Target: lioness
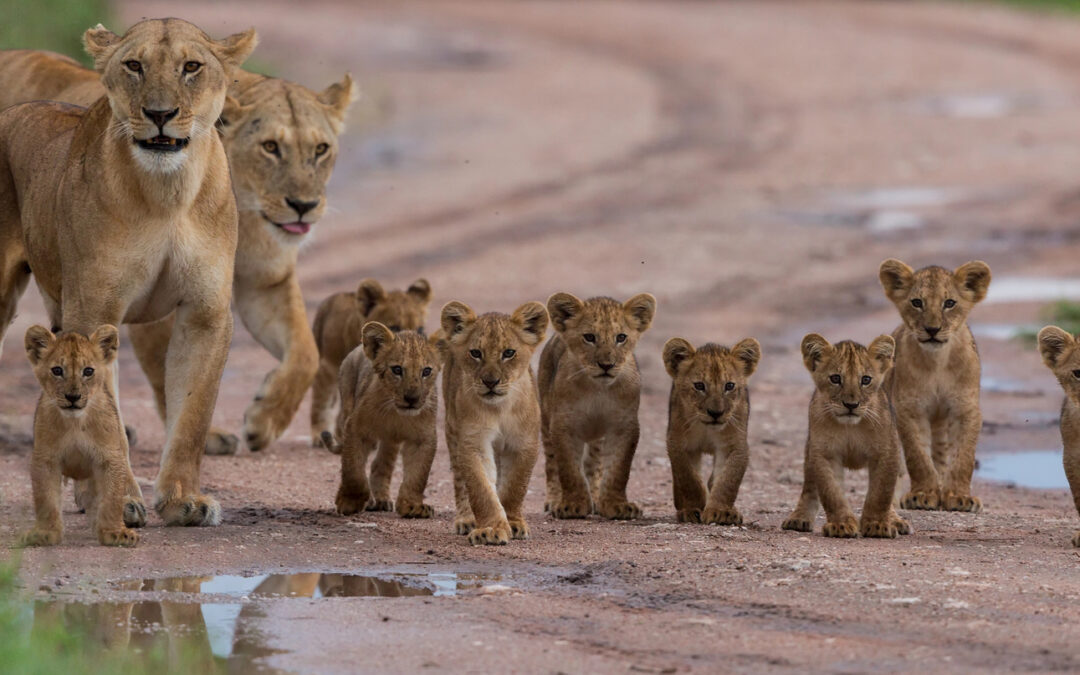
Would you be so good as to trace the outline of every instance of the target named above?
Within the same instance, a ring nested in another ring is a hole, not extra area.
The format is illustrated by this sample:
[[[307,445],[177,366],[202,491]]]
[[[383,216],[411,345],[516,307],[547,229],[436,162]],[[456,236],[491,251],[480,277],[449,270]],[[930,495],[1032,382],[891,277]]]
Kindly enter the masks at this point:
[[[684,338],[671,338],[663,347],[663,362],[673,381],[669,402],[667,449],[672,471],[674,500],[678,522],[741,525],[744,520],[734,503],[748,464],[749,452],[747,433],[750,408],[748,381],[756,369],[761,357],[761,345],[753,338],[744,339],[731,348],[711,343],[696,349]],[[702,454],[712,454],[713,460],[707,490],[699,475]]]
[[[230,79],[229,94],[219,125],[229,161],[240,214],[234,281],[234,301],[243,323],[257,340],[282,363],[268,375],[245,416],[245,438],[250,448],[259,450],[277,438],[290,423],[316,373],[319,356],[308,323],[295,270],[298,250],[326,209],[325,188],[334,166],[346,111],[356,95],[350,76],[318,93],[285,80],[265,77],[236,69]],[[106,93],[99,74],[63,56],[49,52],[16,50],[0,52],[0,107],[44,98],[88,106]],[[136,354],[153,387],[161,419],[166,419],[165,366],[172,319],[131,327],[130,334]],[[237,451],[238,437],[226,430],[212,429],[206,446],[209,454],[229,454]]]
[[[398,453],[402,453],[404,474],[395,508],[402,517],[429,518],[434,509],[422,501],[437,446],[436,419],[438,397],[435,382],[440,368],[441,356],[434,343],[412,330],[397,334],[382,323],[371,321],[362,328],[362,345],[346,358],[341,369],[342,399],[353,403],[342,410],[345,417],[341,432],[342,478],[335,502],[339,514],[350,515],[361,510],[386,511],[395,509],[390,497],[390,481]],[[321,441],[333,450],[336,444],[333,433],[323,430]],[[377,454],[371,469],[370,487],[367,472],[367,458],[376,449]]]
[[[981,428],[980,393],[980,362],[975,340],[965,321],[972,307],[985,297],[992,277],[989,267],[982,261],[969,262],[952,271],[934,265],[916,271],[899,260],[889,259],[880,264],[879,278],[887,296],[896,306],[904,323],[892,333],[896,343],[896,363],[887,386],[894,408],[912,487],[901,500],[902,508],[979,512],[982,501],[970,494],[977,440]]]
[[[328,297],[319,305],[313,324],[313,332],[319,355],[319,367],[312,390],[311,421],[312,445],[319,448],[322,444],[321,433],[331,429],[334,407],[338,405],[338,374],[344,359],[362,343],[362,328],[368,321],[378,321],[395,332],[405,330],[423,332],[423,326],[432,292],[429,283],[424,279],[415,280],[405,291],[395,290],[386,292],[378,281],[364,278],[355,293],[337,293]],[[340,415],[334,433],[340,436],[343,430]],[[341,401],[343,416],[351,405]],[[362,358],[363,349],[357,354]]]
[[[446,435],[454,481],[456,510],[455,531],[467,535],[471,544],[501,544],[528,537],[528,528],[521,509],[539,449],[540,409],[530,358],[538,345],[545,338],[549,314],[541,303],[529,302],[516,309],[512,315],[491,312],[478,316],[465,304],[457,301],[448,303],[441,312],[441,324],[446,343],[443,389],[446,411]]]
[[[167,524],[210,525],[220,522],[220,505],[199,492],[200,461],[232,331],[230,301],[238,220],[226,155],[214,127],[225,101],[227,82],[257,43],[253,29],[216,42],[190,23],[175,19],[142,21],[121,37],[100,26],[87,31],[83,39],[108,92],[88,109],[52,102],[33,102],[0,111],[0,332],[5,332],[32,269],[55,328],[87,334],[99,325],[155,321],[175,311],[176,320],[166,357],[165,397],[169,402],[166,446],[156,484],[156,508]]]
[[[88,480],[87,510],[102,545],[133,546],[139,541],[138,533],[124,525],[139,515],[141,494],[128,495],[132,485],[137,489],[128,461],[128,446],[115,403],[111,370],[116,358],[119,334],[113,325],[98,327],[89,337],[69,332],[58,337],[42,326],[30,326],[25,336],[25,350],[42,389],[34,418],[34,445],[31,463],[31,474],[36,520],[36,526],[21,538],[24,545],[51,545],[59,543],[62,537],[61,494],[63,476]]]
[[[827,537],[872,537],[891,538],[911,532],[911,526],[894,511],[893,500],[900,469],[900,445],[884,382],[893,365],[894,339],[887,335],[878,336],[866,347],[848,340],[832,345],[818,334],[808,334],[802,341],[801,349],[805,365],[812,375],[816,388],[809,407],[809,428],[804,461],[804,483],[798,505],[782,525],[783,529],[811,532],[819,504],[824,507],[827,520],[822,533]],[[869,485],[860,520],[856,521],[843,490],[844,470],[869,468]]]
[[[1063,456],[1064,468],[1078,513],[1080,513],[1080,352],[1076,338],[1059,327],[1047,326],[1038,333],[1038,345],[1045,365],[1054,373],[1066,394],[1061,413],[1060,428],[1064,451]],[[1077,530],[1072,539],[1073,546],[1080,547],[1080,530]]]
[[[582,301],[568,293],[557,293],[549,298],[547,307],[556,335],[545,345],[540,358],[539,381],[548,507],[555,518],[583,518],[593,512],[610,519],[633,519],[641,516],[641,507],[627,500],[626,487],[639,436],[638,413],[641,390],[640,376],[633,350],[641,334],[649,328],[655,313],[656,299],[646,292],[621,303],[605,296]],[[591,476],[585,477],[585,449],[587,445]]]

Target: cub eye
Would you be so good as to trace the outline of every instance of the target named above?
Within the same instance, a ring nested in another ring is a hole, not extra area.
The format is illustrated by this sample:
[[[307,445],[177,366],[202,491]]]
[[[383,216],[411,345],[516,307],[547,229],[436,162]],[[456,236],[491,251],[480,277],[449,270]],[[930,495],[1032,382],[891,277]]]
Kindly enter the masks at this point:
[[[583,334],[583,339],[588,343],[595,343],[596,339],[595,335],[591,333]]]
[[[911,300],[911,303],[913,307],[921,309],[923,306],[923,301],[920,299],[916,298]]]
[[[861,379],[861,383],[863,386],[867,386],[871,383],[872,379],[871,376],[863,376]]]
[[[189,61],[184,64],[183,69],[185,73],[195,73],[202,67],[201,63],[194,61]]]
[[[267,152],[274,155],[280,155],[279,148],[277,142],[270,140],[272,141],[266,141],[261,144],[263,149]]]
[[[425,367],[422,371],[422,376],[426,378],[427,377],[428,377],[432,374],[433,370],[431,367]]]
[[[315,153],[316,157],[322,156],[328,151],[329,147],[328,143],[319,143],[315,149]]]
[[[621,344],[622,343],[626,342],[627,338],[626,334],[621,333],[616,336],[616,342]]]
[[[502,354],[503,359],[508,359],[513,358],[517,351],[513,349],[506,349]]]
[[[401,366],[397,365],[391,367],[391,372],[395,375],[399,376],[403,374],[403,370]]]
[[[83,369],[83,373],[82,373],[84,377],[89,377],[93,375],[95,371],[93,367],[87,367]]]
[[[836,384],[840,384],[842,380],[841,376],[837,374],[833,374],[835,375],[831,375],[829,379],[831,383]]]
[[[136,73],[142,73],[142,66],[140,62],[136,60],[129,60],[124,62],[125,67],[127,67],[131,72]]]
[[[700,381],[694,383],[694,388],[699,391],[705,391],[706,387],[705,383]]]
[[[734,382],[727,382],[725,385],[725,391],[730,391],[734,390],[736,386]]]
[[[948,299],[944,301],[944,306],[947,310],[948,309],[955,307],[956,303],[957,302],[953,299]]]
[[[54,366],[51,370],[53,375],[59,377],[63,376],[64,372],[63,368],[58,366]]]
[[[1077,379],[1080,379],[1080,369],[1078,369],[1072,371],[1072,375]]]
[[[476,359],[480,359],[482,356],[482,352],[477,349],[473,349],[469,351],[469,355],[473,358]]]
[[[389,327],[392,332],[397,333],[401,331],[401,327],[398,325],[393,325]]]

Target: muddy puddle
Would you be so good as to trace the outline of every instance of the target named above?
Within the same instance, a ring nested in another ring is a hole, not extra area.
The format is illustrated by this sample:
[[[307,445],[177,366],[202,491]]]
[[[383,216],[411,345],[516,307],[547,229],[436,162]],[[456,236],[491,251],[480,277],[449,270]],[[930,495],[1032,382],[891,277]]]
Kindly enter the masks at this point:
[[[1069,486],[1064,473],[1061,450],[1031,450],[1022,452],[988,454],[979,457],[975,476],[981,479],[1021,487],[1043,489],[1067,489]]]

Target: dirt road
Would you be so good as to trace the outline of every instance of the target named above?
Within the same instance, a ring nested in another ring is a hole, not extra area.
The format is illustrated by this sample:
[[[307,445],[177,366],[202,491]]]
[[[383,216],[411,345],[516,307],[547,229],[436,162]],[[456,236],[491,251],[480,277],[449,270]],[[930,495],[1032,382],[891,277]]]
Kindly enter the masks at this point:
[[[553,520],[543,514],[542,465],[538,465],[526,507],[534,538],[502,548],[471,548],[451,531],[452,485],[442,448],[428,489],[437,517],[420,523],[382,514],[340,519],[332,511],[338,460],[308,446],[306,405],[282,440],[263,453],[205,459],[204,484],[226,507],[220,529],[165,529],[155,516],[136,551],[109,551],[92,544],[84,516],[66,512],[67,538],[62,547],[23,553],[24,578],[43,597],[161,601],[167,591],[118,592],[111,582],[144,578],[308,572],[358,572],[430,585],[438,575],[475,575],[451,596],[327,599],[231,597],[261,648],[245,665],[313,672],[448,670],[543,672],[894,671],[1062,670],[1080,668],[1080,557],[1068,544],[1078,520],[1066,491],[976,484],[986,508],[980,515],[911,512],[915,535],[893,541],[832,541],[778,529],[798,496],[810,382],[796,350],[804,332],[867,341],[898,323],[875,278],[879,261],[893,255],[916,265],[985,259],[995,271],[989,299],[972,313],[984,364],[984,429],[978,453],[1057,448],[1058,387],[1033,351],[1007,337],[1013,325],[1037,321],[1049,281],[1075,275],[1080,214],[1080,23],[966,3],[339,2],[188,4],[185,16],[216,35],[255,24],[263,38],[257,57],[284,76],[320,88],[350,69],[364,87],[331,188],[333,208],[302,257],[302,279],[309,306],[369,275],[398,286],[424,275],[436,289],[430,329],[443,302],[459,298],[479,309],[508,309],[559,290],[624,297],[647,289],[659,298],[658,318],[638,349],[645,385],[641,440],[629,489],[646,518],[628,523]],[[765,346],[762,367],[752,380],[751,463],[738,503],[749,524],[740,528],[675,524],[664,439],[668,379],[658,356],[664,340],[675,335],[727,343],[753,335]],[[0,362],[0,543],[9,544],[31,518],[27,464],[35,383],[19,347],[25,327],[43,318],[39,299],[29,292]],[[148,390],[126,345],[121,357],[124,415],[140,434],[133,467],[149,489],[163,437]],[[272,360],[239,328],[221,388],[216,422],[234,428]],[[175,13],[172,3],[122,3],[122,21]],[[860,502],[864,479],[849,488]]]

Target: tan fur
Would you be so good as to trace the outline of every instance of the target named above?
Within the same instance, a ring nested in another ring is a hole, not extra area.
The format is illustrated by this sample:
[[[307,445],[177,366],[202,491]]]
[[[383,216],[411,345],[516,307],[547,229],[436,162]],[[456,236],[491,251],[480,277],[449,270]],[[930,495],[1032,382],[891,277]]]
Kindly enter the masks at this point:
[[[754,338],[746,338],[730,348],[710,343],[696,349],[684,338],[672,338],[664,345],[663,362],[673,381],[669,402],[667,449],[672,471],[674,500],[678,522],[741,525],[744,520],[734,503],[748,464],[749,452],[747,432],[750,409],[748,381],[760,362],[761,346]],[[707,490],[699,475],[702,454],[713,455]]]
[[[42,389],[34,419],[34,447],[31,462],[31,473],[36,521],[35,527],[21,538],[24,545],[51,545],[59,543],[62,537],[61,492],[63,477],[86,479],[89,485],[86,507],[100,544],[132,547],[139,541],[139,534],[125,526],[125,519],[140,525],[146,521],[139,490],[129,466],[128,447],[112,389],[112,371],[118,344],[118,332],[113,325],[100,326],[90,337],[68,332],[58,337],[42,326],[32,326],[25,335],[25,349]]]
[[[547,508],[555,518],[583,518],[593,512],[610,519],[633,519],[641,516],[641,508],[627,499],[626,488],[639,437],[638,411],[642,384],[633,351],[641,334],[648,329],[655,314],[656,302],[652,295],[640,294],[623,303],[601,296],[583,302],[569,293],[557,293],[548,300],[548,312],[556,334],[540,354],[539,387],[547,485]]]
[[[441,355],[432,341],[413,331],[396,334],[381,322],[368,322],[362,329],[362,343],[344,360],[341,370],[343,417],[340,449],[330,431],[323,431],[322,443],[342,455],[342,480],[335,500],[338,513],[349,515],[362,510],[377,511],[395,510],[390,497],[390,480],[399,451],[403,459],[404,476],[398,495],[396,510],[403,517],[429,518],[434,509],[422,501],[437,446],[436,421],[438,395],[435,384],[440,368]],[[369,481],[366,460],[377,450]]]
[[[1078,513],[1080,513],[1080,349],[1076,338],[1057,326],[1046,326],[1038,333],[1038,345],[1045,365],[1054,373],[1066,395],[1061,414],[1060,429],[1064,449],[1063,456],[1064,469]],[[1080,530],[1077,530],[1072,539],[1073,546],[1080,547]]]
[[[821,335],[811,334],[804,337],[801,348],[805,365],[812,375],[816,388],[809,407],[809,429],[804,462],[804,484],[798,504],[782,528],[810,532],[820,503],[827,513],[823,534],[828,537],[894,537],[912,532],[910,525],[898,516],[893,507],[893,500],[900,469],[900,446],[885,384],[886,377],[893,366],[894,339],[886,334],[875,338],[868,347],[847,340],[831,346]],[[843,481],[845,469],[860,469],[869,468],[869,485],[861,516],[858,523],[844,494]]]
[[[85,109],[48,102],[22,104],[0,112],[0,246],[4,251],[0,280],[0,324],[5,330],[31,268],[56,327],[85,334],[99,325],[157,321],[175,310],[176,322],[166,355],[165,398],[169,400],[168,435],[156,486],[156,508],[168,524],[216,524],[221,520],[218,502],[199,493],[200,460],[232,331],[230,304],[237,220],[226,155],[214,127],[224,104],[227,82],[256,44],[253,30],[215,42],[190,23],[170,19],[142,21],[120,37],[101,27],[87,31],[83,39],[109,94]],[[188,142],[178,153],[147,149],[138,145],[162,134]],[[150,118],[143,110],[176,111],[163,124]],[[198,66],[195,72],[183,72],[189,62]]]
[[[339,293],[329,296],[319,305],[313,324],[313,332],[319,355],[319,368],[312,390],[311,423],[312,445],[319,448],[322,444],[321,433],[330,430],[335,408],[338,404],[338,374],[344,359],[362,343],[362,328],[369,321],[380,322],[394,332],[406,330],[422,332],[432,292],[429,283],[424,279],[415,280],[406,290],[385,291],[380,283],[373,279],[363,279],[355,293]],[[343,402],[335,431],[338,436],[342,433],[342,417],[352,406]],[[362,359],[363,349],[356,353]]]
[[[548,322],[547,310],[538,302],[525,303],[511,315],[489,313],[478,316],[465,304],[451,301],[441,312],[442,334],[432,338],[446,340],[443,391],[446,408],[446,438],[453,472],[456,508],[455,531],[468,535],[471,544],[507,544],[510,538],[527,539],[528,528],[521,509],[538,453],[541,415],[535,379],[530,364],[531,355],[544,338]]]
[[[981,501],[970,493],[975,460],[975,450],[981,426],[980,393],[980,358],[966,319],[973,306],[985,297],[991,278],[990,268],[981,261],[969,262],[952,271],[932,266],[916,271],[896,259],[883,261],[879,276],[886,295],[898,308],[903,322],[893,333],[896,343],[896,362],[887,385],[897,418],[897,423],[912,487],[900,502],[905,509],[935,509],[976,512],[981,509]],[[934,337],[927,329],[939,329]]]
[[[229,95],[221,115],[222,140],[227,152],[239,210],[238,244],[235,262],[234,301],[245,326],[282,364],[268,375],[245,415],[245,440],[256,451],[274,441],[288,426],[316,374],[318,359],[295,270],[299,247],[308,235],[288,232],[280,225],[300,220],[309,227],[321,218],[326,208],[325,188],[335,163],[346,110],[356,95],[350,76],[318,93],[288,81],[237,71],[230,80]],[[0,50],[0,107],[41,98],[87,106],[106,93],[98,75],[65,57],[47,52]],[[165,358],[172,329],[172,317],[163,321],[131,327],[130,335],[136,354],[155,391],[159,412],[165,418]],[[239,440],[226,430],[212,429],[206,451],[211,454],[235,453]],[[285,200],[316,204],[301,217]],[[264,143],[276,143],[278,155],[267,152]]]

